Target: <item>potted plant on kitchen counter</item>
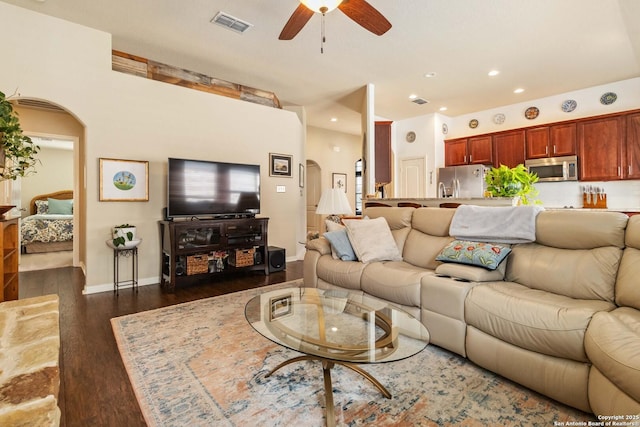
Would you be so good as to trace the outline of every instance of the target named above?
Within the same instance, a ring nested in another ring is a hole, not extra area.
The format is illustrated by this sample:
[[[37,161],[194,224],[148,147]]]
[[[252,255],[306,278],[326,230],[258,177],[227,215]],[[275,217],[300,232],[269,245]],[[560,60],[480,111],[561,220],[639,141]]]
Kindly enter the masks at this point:
[[[501,164],[499,168],[492,167],[485,175],[485,180],[489,194],[494,197],[511,197],[517,200],[516,204],[521,204],[525,205],[532,204],[541,204],[536,198],[539,193],[534,185],[538,180],[538,176],[534,173],[529,172],[523,164],[520,164],[512,168]]]

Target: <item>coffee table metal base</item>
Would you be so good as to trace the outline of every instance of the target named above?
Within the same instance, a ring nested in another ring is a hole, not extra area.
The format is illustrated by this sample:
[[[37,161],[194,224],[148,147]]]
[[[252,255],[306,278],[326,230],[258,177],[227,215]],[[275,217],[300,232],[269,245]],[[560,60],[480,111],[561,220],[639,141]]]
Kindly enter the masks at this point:
[[[320,361],[322,363],[323,371],[325,393],[326,413],[326,425],[329,427],[335,427],[335,413],[333,397],[331,374],[331,369],[338,364],[354,371],[362,376],[374,385],[382,394],[386,398],[391,399],[392,395],[376,378],[358,366],[350,363],[336,361],[309,355],[304,355],[293,358],[281,363],[270,371],[265,377],[269,377],[284,366],[301,361],[310,360]]]

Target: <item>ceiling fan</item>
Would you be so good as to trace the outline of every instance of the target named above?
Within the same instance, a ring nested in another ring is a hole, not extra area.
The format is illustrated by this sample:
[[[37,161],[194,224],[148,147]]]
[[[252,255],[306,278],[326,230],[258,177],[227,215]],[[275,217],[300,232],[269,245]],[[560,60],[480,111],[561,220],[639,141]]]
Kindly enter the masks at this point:
[[[390,22],[377,10],[365,0],[300,0],[300,4],[293,13],[284,27],[279,37],[280,40],[290,40],[294,38],[310,19],[314,13],[320,13],[324,16],[327,13],[337,8],[362,27],[375,34],[380,36],[387,32],[392,26]]]

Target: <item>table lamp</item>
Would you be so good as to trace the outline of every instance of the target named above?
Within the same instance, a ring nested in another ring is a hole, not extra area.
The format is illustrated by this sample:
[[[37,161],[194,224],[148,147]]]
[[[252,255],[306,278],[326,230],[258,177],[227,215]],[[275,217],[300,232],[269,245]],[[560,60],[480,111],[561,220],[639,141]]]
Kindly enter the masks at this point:
[[[340,223],[340,215],[352,215],[353,212],[345,193],[343,189],[337,188],[325,189],[322,194],[316,210],[316,214],[328,215],[327,219],[337,223]]]

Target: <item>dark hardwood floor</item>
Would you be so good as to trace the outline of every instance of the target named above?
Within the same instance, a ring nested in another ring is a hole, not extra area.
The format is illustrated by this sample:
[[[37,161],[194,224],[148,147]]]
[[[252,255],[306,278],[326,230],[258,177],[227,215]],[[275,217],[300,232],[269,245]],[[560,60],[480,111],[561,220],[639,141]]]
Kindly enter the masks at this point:
[[[196,285],[177,289],[174,294],[163,292],[159,285],[142,286],[137,294],[130,289],[121,289],[119,297],[111,292],[83,295],[84,277],[80,268],[69,267],[20,273],[20,299],[47,294],[58,294],[60,299],[61,378],[59,405],[62,412],[61,427],[90,426],[144,426],[145,424],[118,351],[110,323],[111,318],[194,300],[301,278],[303,274],[302,260],[287,264],[286,271],[272,273],[267,276],[255,273],[240,274],[218,279],[215,283]]]

